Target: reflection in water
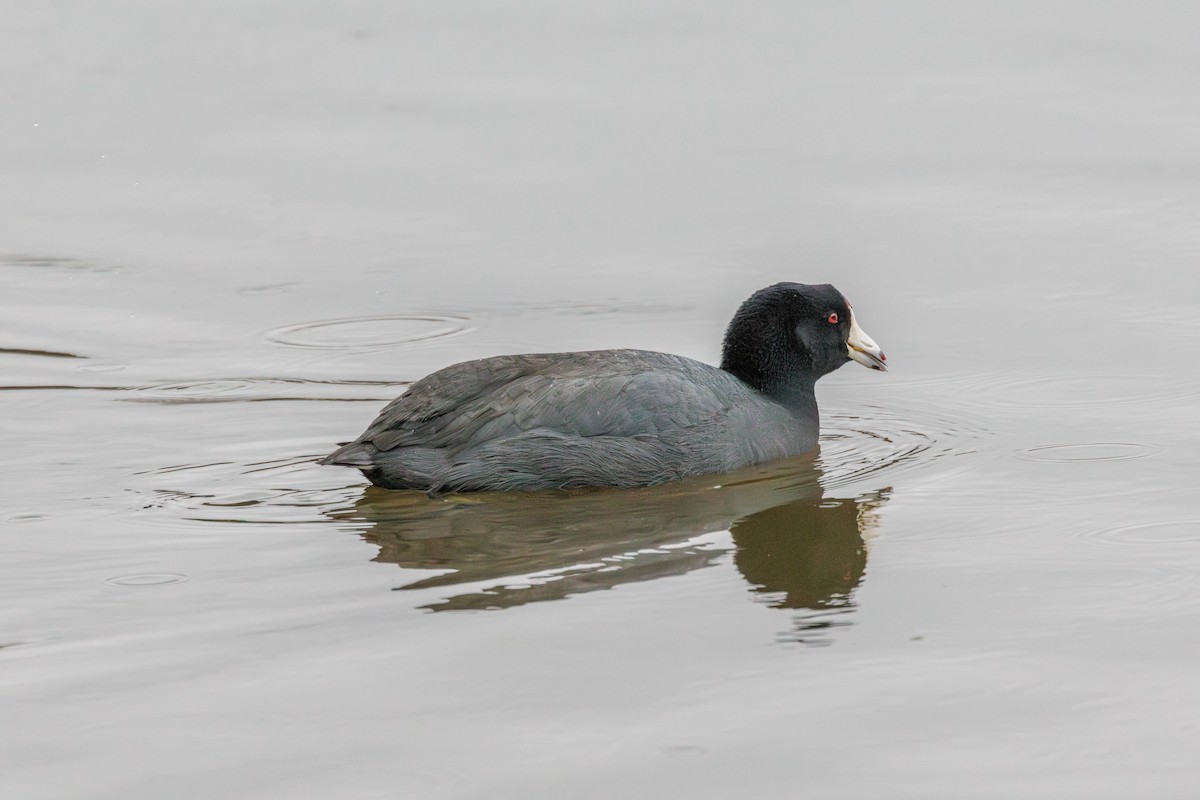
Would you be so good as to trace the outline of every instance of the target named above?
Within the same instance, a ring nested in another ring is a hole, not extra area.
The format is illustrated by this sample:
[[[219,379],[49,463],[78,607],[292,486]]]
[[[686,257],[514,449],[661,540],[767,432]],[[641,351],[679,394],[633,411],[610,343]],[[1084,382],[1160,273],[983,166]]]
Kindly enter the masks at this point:
[[[785,638],[810,643],[824,643],[818,634],[823,630],[849,625],[848,614],[853,610],[852,595],[864,576],[869,541],[873,538],[876,519],[870,512],[883,503],[887,496],[885,491],[854,499],[825,499],[795,500],[751,514],[734,522],[731,531],[735,547],[734,561],[741,575],[754,586],[754,591],[772,607],[808,611],[794,617],[794,630]]]
[[[432,499],[421,493],[367,488],[352,508],[330,513],[339,521],[358,523],[365,539],[379,546],[378,560],[406,568],[442,571],[397,588],[407,590],[460,586],[464,589],[424,607],[434,611],[504,608],[678,574],[718,563],[729,550],[706,534],[731,531],[734,563],[759,599],[771,607],[802,611],[787,639],[814,642],[821,630],[849,623],[844,615],[853,610],[852,594],[863,577],[877,509],[885,500],[888,490],[846,499],[824,498],[818,468],[806,458],[644,489],[457,495]]]

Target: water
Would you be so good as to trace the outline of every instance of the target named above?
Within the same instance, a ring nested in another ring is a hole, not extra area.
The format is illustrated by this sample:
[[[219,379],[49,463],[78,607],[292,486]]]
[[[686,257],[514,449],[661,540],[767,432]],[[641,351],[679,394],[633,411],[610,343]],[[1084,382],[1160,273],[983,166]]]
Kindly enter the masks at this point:
[[[1200,333],[1197,10],[1185,4],[660,4],[112,3],[54,2],[11,8],[0,36],[4,189],[0,193],[0,471],[0,790],[6,798],[729,797],[752,793],[828,797],[1191,797],[1198,779],[1200,512],[1196,507]],[[646,491],[426,499],[371,489],[353,472],[312,464],[412,381],[448,362],[501,353],[636,345],[714,361],[727,317],[750,291],[780,279],[835,282],[890,357],[886,376],[849,365],[821,383],[822,456]]]

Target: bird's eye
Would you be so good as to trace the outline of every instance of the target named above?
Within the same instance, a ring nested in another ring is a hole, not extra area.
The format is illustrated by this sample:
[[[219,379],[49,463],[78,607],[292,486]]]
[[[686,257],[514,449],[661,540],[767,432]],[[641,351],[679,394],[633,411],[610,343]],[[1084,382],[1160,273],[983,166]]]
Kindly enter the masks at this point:
[[[831,312],[826,320],[831,324],[835,324],[839,322],[839,315],[835,312]]]

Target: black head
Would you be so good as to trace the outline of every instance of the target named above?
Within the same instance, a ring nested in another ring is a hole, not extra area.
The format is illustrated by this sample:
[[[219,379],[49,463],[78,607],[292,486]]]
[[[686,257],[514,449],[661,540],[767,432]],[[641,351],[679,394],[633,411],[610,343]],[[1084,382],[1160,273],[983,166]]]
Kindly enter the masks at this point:
[[[781,402],[792,404],[811,398],[816,380],[852,359],[877,370],[886,370],[886,358],[875,343],[856,325],[852,309],[842,294],[830,284],[810,285],[794,283],[779,283],[756,292],[740,306],[726,331],[721,367],[756,389]]]

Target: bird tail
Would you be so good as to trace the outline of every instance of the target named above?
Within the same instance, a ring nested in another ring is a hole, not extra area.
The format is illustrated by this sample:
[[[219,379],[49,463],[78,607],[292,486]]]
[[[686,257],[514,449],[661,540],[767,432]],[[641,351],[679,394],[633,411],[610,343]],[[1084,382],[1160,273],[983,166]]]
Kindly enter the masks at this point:
[[[362,469],[373,466],[372,456],[377,452],[375,447],[368,442],[353,442],[344,444],[329,455],[316,463],[323,465],[332,465],[353,467]]]

